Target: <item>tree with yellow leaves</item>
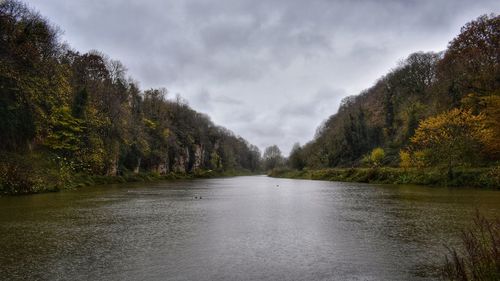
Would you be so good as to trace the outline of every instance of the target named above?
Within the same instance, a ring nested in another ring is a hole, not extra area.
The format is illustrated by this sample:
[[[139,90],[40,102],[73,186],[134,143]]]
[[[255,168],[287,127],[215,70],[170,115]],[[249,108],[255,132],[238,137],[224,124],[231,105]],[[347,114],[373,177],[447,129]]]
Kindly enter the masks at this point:
[[[451,110],[430,118],[421,121],[411,140],[413,147],[416,151],[425,151],[425,161],[431,165],[442,165],[447,167],[450,174],[453,167],[464,165],[476,164],[481,158],[483,150],[493,137],[493,132],[487,125],[485,114],[473,114],[471,110],[455,108]]]
[[[472,93],[469,94],[464,97],[461,102],[463,107],[469,109],[473,112],[483,112],[485,119],[485,123],[491,130],[492,136],[484,140],[485,144],[484,153],[487,158],[494,161],[500,159],[500,89],[493,95],[482,96]]]
[[[383,148],[379,147],[378,147],[376,148],[375,148],[368,154],[363,158],[363,162],[370,164],[373,167],[379,167],[382,163],[385,157],[385,152]]]

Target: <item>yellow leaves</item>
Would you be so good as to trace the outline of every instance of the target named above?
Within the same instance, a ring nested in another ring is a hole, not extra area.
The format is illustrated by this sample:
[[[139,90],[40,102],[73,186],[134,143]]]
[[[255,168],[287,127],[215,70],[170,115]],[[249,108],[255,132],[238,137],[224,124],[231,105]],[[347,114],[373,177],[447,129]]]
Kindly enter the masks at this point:
[[[385,156],[385,152],[382,148],[378,147],[374,149],[373,149],[371,153],[370,154],[370,159],[373,164],[377,166],[381,164],[382,161]]]
[[[369,153],[370,154],[365,155],[362,161],[363,162],[367,164],[371,164],[373,167],[377,167],[381,165],[383,160],[385,157],[385,152],[383,148],[378,147],[374,149]]]
[[[407,169],[405,168],[415,167],[422,168],[427,166],[428,151],[424,150],[418,150],[414,152],[413,152],[406,150],[400,150],[399,155],[400,160],[399,165],[402,168]]]
[[[428,157],[428,153],[430,152],[423,150],[418,150],[420,151],[415,151],[413,154],[412,160],[413,166],[420,168],[427,166],[427,162],[426,160]]]
[[[400,163],[399,164],[401,168],[408,168],[412,166],[411,156],[410,152],[404,150],[400,150],[399,155],[400,159]]]
[[[148,127],[150,129],[155,130],[158,125],[158,124],[151,120],[146,118],[143,118],[143,121],[147,128]]]
[[[419,126],[415,132],[415,135],[411,138],[411,142],[415,145],[424,147],[442,144],[448,142],[453,142],[456,137],[466,137],[474,139],[481,140],[490,133],[485,124],[485,118],[484,114],[480,114],[476,115],[472,114],[471,110],[465,110],[456,108],[449,111],[433,117],[431,117],[420,122]]]
[[[484,113],[477,114],[473,114],[471,109],[460,109],[456,108],[421,121],[413,137],[411,138],[412,148],[415,152],[410,157],[414,166],[424,166],[428,164],[433,164],[444,163],[449,167],[456,165],[462,165],[476,161],[484,148],[487,147],[488,143],[493,137],[493,131],[487,124],[487,119]],[[403,158],[408,155],[403,155],[400,160],[404,162]],[[407,165],[406,161],[403,165]]]
[[[166,139],[170,136],[171,132],[168,128],[165,128],[162,132],[162,136]]]
[[[492,95],[490,96],[482,97],[481,99],[484,103],[484,107],[483,111],[486,118],[485,123],[490,132],[484,132],[484,142],[485,146],[484,150],[486,155],[493,159],[497,159],[500,158],[500,95]]]

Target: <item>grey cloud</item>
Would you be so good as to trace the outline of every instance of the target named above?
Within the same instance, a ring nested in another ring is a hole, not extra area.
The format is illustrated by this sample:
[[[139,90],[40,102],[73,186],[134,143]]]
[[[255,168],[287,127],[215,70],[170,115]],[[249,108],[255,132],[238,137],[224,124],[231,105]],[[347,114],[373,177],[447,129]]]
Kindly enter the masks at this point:
[[[243,105],[243,102],[240,101],[236,99],[229,97],[221,95],[222,96],[218,96],[213,99],[215,101],[213,102],[219,103],[231,105]]]
[[[196,107],[201,108],[208,109],[212,110],[222,106],[229,106],[238,107],[244,104],[243,102],[237,99],[223,95],[219,94],[214,94],[206,89],[201,89],[191,100]],[[238,112],[241,113],[241,111]]]
[[[308,116],[317,116],[326,113],[323,111],[327,111],[331,114],[335,113],[336,108],[340,102],[339,98],[346,95],[345,91],[341,89],[337,89],[333,90],[328,88],[322,88],[313,95],[306,95],[306,100],[299,101],[291,100],[285,103],[285,105],[280,108],[279,113],[283,116],[287,118],[294,118]]]

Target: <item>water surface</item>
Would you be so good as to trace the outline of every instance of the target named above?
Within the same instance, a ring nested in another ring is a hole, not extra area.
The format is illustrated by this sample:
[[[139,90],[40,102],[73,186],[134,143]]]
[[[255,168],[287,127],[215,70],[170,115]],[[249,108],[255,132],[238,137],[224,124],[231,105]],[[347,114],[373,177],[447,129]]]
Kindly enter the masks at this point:
[[[264,176],[217,179],[131,184],[86,188],[74,191],[18,197],[0,197],[0,280],[432,280],[436,279],[436,265],[442,262],[446,251],[443,244],[456,243],[460,227],[468,225],[476,207],[490,217],[500,212],[500,192],[488,190],[434,188],[418,186],[395,186],[268,178]]]

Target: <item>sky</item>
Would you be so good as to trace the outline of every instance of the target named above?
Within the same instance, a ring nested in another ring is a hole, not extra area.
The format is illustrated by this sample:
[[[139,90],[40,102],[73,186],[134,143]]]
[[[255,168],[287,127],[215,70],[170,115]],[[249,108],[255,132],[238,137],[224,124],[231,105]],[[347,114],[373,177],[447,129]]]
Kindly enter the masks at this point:
[[[401,1],[391,0],[309,0],[169,0],[32,0],[26,2],[63,31],[61,38],[73,48],[83,53],[92,50],[98,50],[123,63],[142,89],[165,87],[171,99],[180,94],[195,110],[208,114],[215,123],[225,127],[263,149],[276,143],[286,156],[295,142],[306,143],[312,139],[317,128],[323,121],[336,112],[343,97],[357,94],[371,86],[399,62],[415,51],[442,51],[465,23],[483,14],[500,13],[500,1],[496,0],[414,0]]]

